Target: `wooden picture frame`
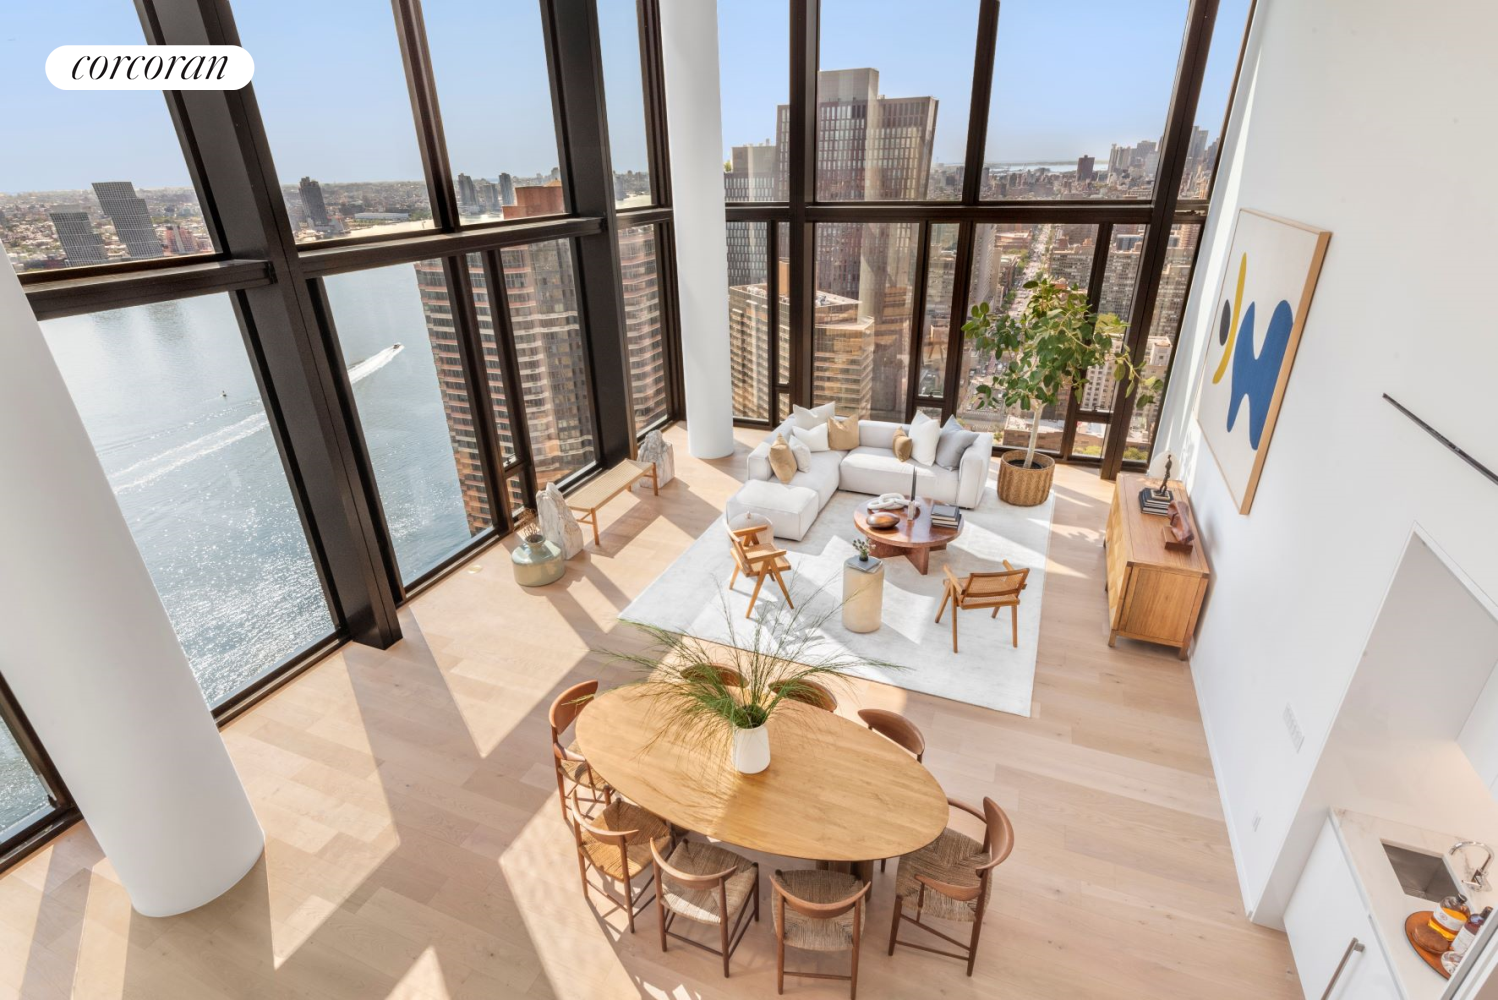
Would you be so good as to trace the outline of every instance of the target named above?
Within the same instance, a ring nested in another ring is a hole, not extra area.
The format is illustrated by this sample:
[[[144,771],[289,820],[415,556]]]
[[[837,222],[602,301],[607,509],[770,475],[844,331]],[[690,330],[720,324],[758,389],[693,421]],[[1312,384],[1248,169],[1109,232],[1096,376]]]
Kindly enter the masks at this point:
[[[1213,309],[1207,349],[1204,354],[1196,412],[1197,422],[1241,514],[1250,513],[1331,235],[1329,231],[1251,209],[1240,209],[1234,227],[1222,281]]]

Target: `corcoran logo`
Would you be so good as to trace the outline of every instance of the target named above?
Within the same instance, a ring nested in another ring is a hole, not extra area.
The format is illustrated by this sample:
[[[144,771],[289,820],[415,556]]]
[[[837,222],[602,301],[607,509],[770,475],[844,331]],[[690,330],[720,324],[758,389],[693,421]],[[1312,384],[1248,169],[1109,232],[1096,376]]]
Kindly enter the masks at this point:
[[[247,51],[238,46],[216,45],[64,45],[53,50],[46,60],[46,74],[52,85],[65,90],[237,90],[250,83],[255,63]]]

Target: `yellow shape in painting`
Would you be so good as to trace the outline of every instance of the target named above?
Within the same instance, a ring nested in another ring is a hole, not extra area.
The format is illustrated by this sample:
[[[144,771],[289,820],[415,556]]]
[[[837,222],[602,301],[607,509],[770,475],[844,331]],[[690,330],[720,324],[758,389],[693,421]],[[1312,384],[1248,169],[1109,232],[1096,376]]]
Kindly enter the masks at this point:
[[[1232,355],[1240,317],[1241,304],[1246,276],[1246,252],[1241,258],[1234,298],[1232,316],[1227,341],[1224,347],[1221,360],[1212,378],[1214,384],[1219,383],[1225,373]]]

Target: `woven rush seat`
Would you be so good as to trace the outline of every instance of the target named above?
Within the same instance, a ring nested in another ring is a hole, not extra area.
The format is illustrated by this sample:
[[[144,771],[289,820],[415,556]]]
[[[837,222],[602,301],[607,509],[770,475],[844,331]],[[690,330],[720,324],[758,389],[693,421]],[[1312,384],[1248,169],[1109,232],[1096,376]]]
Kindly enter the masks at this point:
[[[600,791],[608,787],[607,782],[592,769],[586,760],[577,760],[568,758],[560,759],[559,765],[570,780],[593,790]],[[578,742],[575,738],[567,747],[567,754],[578,757],[583,756]]]
[[[626,838],[625,847],[628,869],[627,873],[621,866],[625,863],[618,845],[599,841],[584,827],[580,832],[583,849],[595,867],[611,877],[625,881],[633,878],[652,862],[651,839],[671,836],[669,826],[662,820],[637,805],[617,799],[587,821],[589,825],[603,831],[637,831]]]
[[[801,949],[817,951],[847,951],[853,948],[854,921],[860,908],[855,907],[840,915],[829,919],[810,918],[787,907],[784,912],[785,925],[783,933],[785,944]],[[833,871],[815,870],[793,870],[776,873],[771,877],[791,895],[811,903],[825,904],[847,899],[864,884],[853,875]],[[779,933],[780,907],[771,909]]]
[[[896,894],[912,906],[921,894],[922,884],[916,879],[917,875],[964,888],[978,888],[980,881],[976,870],[989,862],[990,856],[979,841],[948,828],[930,845],[901,857],[897,871]],[[933,917],[962,922],[973,922],[976,916],[978,900],[958,901],[927,888],[921,908],[922,912]],[[991,880],[982,880],[985,897],[991,889]]]
[[[739,912],[751,895],[756,881],[756,874],[751,862],[738,854],[708,843],[683,840],[666,861],[669,866],[685,874],[702,876],[711,875],[736,867],[738,871],[725,881],[726,902],[729,919]],[[716,889],[685,887],[663,871],[661,899],[665,907],[681,915],[703,923],[718,924],[724,916],[719,913],[720,900]]]

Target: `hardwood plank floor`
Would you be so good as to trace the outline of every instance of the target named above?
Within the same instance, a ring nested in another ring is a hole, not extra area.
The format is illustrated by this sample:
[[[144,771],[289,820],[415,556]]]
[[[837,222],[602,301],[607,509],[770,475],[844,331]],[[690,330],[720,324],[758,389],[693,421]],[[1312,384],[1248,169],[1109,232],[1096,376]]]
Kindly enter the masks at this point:
[[[737,484],[757,432],[740,431],[734,457],[707,463],[688,457],[684,429],[674,428],[678,479],[652,497],[620,498],[602,511],[602,546],[572,561],[561,584],[531,592],[513,584],[506,547],[492,547],[403,609],[404,641],[388,651],[346,646],[226,728],[224,735],[268,836],[267,854],[242,884],[203,909],[167,920],[139,917],[83,824],[0,879],[0,997],[279,998],[497,998],[766,997],[774,994],[774,942],[769,920],[749,930],[724,981],[716,958],[679,944],[660,954],[652,911],[629,936],[620,917],[581,895],[571,841],[557,808],[545,710],[558,692],[582,678],[622,681],[626,674],[594,650],[626,641],[615,616],[713,520]],[[1269,998],[1299,996],[1286,938],[1244,919],[1189,670],[1167,649],[1124,642],[1108,649],[1101,537],[1111,486],[1088,470],[1057,468],[1057,502],[1040,633],[1034,717],[1027,719],[854,680],[841,711],[873,706],[903,711],[925,729],[930,769],[954,798],[995,797],[1013,818],[1018,845],[998,874],[973,979],[959,962],[905,949],[885,956],[895,866],[876,879],[859,985],[863,997]],[[787,996],[845,997],[846,985],[787,979]],[[843,971],[847,956],[793,956],[792,967]],[[760,857],[766,872],[787,861]]]

